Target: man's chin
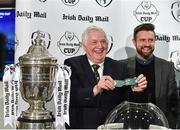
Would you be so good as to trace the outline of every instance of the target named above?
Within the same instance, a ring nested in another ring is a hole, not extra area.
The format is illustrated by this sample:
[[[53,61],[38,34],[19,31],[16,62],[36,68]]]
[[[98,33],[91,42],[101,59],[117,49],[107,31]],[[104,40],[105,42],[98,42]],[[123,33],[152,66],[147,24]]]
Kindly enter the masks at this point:
[[[145,55],[141,56],[145,59],[148,59],[150,57],[149,53],[148,55]]]
[[[104,62],[104,58],[97,58],[96,61],[98,63],[103,63]]]

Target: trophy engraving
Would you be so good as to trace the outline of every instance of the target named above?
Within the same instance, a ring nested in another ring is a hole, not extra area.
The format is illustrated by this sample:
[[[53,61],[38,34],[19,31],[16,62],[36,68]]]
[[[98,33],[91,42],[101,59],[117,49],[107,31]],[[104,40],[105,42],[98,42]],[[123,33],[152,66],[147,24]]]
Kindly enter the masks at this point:
[[[21,113],[18,119],[17,128],[18,129],[54,129],[54,123],[55,119],[52,113],[45,108],[45,103],[50,100],[51,100],[53,93],[53,92],[55,85],[55,77],[57,69],[57,59],[51,56],[48,51],[46,46],[44,46],[43,42],[37,31],[37,36],[35,40],[33,45],[31,45],[27,53],[20,57],[19,58],[19,64],[21,73],[20,82],[20,90],[23,100],[24,100],[29,104],[29,108]]]

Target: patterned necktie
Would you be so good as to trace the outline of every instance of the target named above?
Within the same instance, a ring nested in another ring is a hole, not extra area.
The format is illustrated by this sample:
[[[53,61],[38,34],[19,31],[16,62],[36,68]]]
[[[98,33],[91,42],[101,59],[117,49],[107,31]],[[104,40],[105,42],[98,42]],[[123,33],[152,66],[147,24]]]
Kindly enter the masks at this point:
[[[101,67],[97,64],[93,64],[92,66],[94,70],[94,74],[97,82],[99,81],[100,77],[99,73],[98,72],[98,68]]]

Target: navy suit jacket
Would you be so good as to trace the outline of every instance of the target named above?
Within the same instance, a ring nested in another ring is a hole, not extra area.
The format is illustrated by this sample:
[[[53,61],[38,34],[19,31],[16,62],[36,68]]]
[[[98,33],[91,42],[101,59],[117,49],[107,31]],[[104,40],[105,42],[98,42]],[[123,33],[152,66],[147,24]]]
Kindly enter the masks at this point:
[[[94,97],[93,94],[93,88],[96,84],[95,76],[94,75],[86,55],[82,55],[76,57],[70,58],[65,60],[64,64],[70,66],[71,70],[72,70],[71,81],[70,105],[70,126],[67,126],[67,128],[77,128],[79,129],[83,128],[89,129],[95,129],[100,125],[104,123],[107,116],[113,108],[125,100],[126,96],[125,97],[127,91],[130,90],[130,87],[115,88],[115,90],[111,91],[104,90],[102,93]],[[111,76],[114,80],[117,79],[124,79],[128,77],[127,71],[127,67],[124,63],[120,63],[110,58],[106,57],[104,62],[104,66],[103,75],[107,75]]]
[[[157,57],[155,56],[154,64],[155,72],[155,94],[156,104],[163,112],[167,118],[170,126],[171,128],[175,128],[176,127],[178,112],[178,104],[179,106],[177,86],[175,78],[174,64],[173,63]],[[125,62],[128,66],[128,74],[132,77],[136,76],[135,73],[136,61],[135,56],[124,60],[119,61],[121,62]]]

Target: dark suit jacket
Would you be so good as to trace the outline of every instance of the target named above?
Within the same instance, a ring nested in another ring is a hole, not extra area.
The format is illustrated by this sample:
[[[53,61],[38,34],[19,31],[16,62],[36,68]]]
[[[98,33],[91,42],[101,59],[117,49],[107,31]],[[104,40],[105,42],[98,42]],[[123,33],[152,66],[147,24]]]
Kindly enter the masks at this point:
[[[76,57],[70,58],[65,60],[64,64],[70,66],[72,71],[71,80],[71,84],[70,105],[70,127],[66,127],[69,128],[87,128],[85,129],[91,128],[95,129],[100,125],[104,123],[106,118],[108,114],[114,107],[122,102],[125,98],[125,92],[128,91],[129,87],[115,88],[115,90],[111,91],[104,91],[100,94],[95,97],[93,95],[93,88],[96,84],[95,77],[92,70],[87,58],[86,55],[82,55]],[[108,75],[112,77],[114,79],[122,79],[127,78],[127,68],[124,63],[120,63],[110,58],[105,58],[104,65],[103,75]]]
[[[163,59],[156,57],[154,62],[155,64],[155,94],[156,104],[163,112],[167,118],[170,126],[171,128],[175,128],[177,120],[178,110],[178,99],[177,86],[175,78],[174,64]],[[135,68],[136,62],[135,57],[132,57],[125,60],[121,60],[122,63],[122,61],[128,64],[128,72],[133,78],[135,75]]]

